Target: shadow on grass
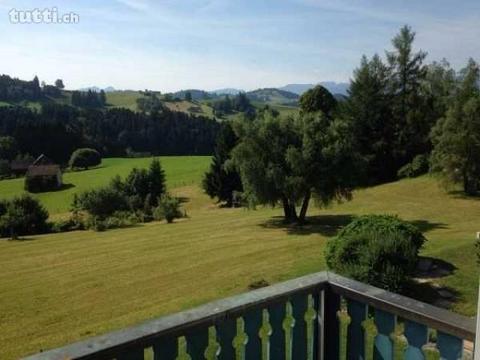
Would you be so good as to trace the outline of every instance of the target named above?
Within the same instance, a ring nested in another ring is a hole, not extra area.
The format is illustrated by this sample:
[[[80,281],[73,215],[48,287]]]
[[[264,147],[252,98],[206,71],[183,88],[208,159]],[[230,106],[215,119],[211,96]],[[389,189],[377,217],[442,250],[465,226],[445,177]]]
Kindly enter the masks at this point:
[[[440,287],[434,284],[427,282],[423,283],[413,282],[408,285],[403,294],[408,297],[439,307],[446,309],[451,309],[452,305],[457,302],[460,298],[460,293],[455,289],[450,287],[444,286]]]
[[[349,214],[330,215],[326,214],[327,215],[312,216],[307,218],[306,222],[303,224],[296,224],[286,223],[283,217],[279,216],[274,217],[259,225],[264,228],[271,229],[284,229],[288,234],[299,235],[320,234],[326,236],[335,236],[339,230],[353,220],[354,216]]]
[[[181,196],[180,197],[176,197],[179,201],[181,204],[186,203],[190,201],[190,198],[189,197]]]
[[[447,229],[449,225],[442,223],[438,223],[432,222],[425,220],[414,220],[408,222],[415,226],[422,232],[427,232],[436,229]]]
[[[328,214],[320,215],[308,217],[304,224],[297,224],[287,223],[282,216],[275,216],[261,224],[259,226],[272,229],[275,228],[284,229],[289,234],[300,235],[319,234],[330,237],[335,236],[339,230],[350,223],[356,216],[351,214],[338,214],[334,215]],[[418,227],[421,232],[426,232],[435,229],[444,229],[448,227],[446,224],[440,223],[430,222],[426,220],[415,220],[409,222]]]
[[[450,190],[452,191],[448,191],[448,195],[449,195],[456,199],[470,200],[473,201],[480,201],[480,193],[476,195],[467,195],[464,191],[460,190]]]

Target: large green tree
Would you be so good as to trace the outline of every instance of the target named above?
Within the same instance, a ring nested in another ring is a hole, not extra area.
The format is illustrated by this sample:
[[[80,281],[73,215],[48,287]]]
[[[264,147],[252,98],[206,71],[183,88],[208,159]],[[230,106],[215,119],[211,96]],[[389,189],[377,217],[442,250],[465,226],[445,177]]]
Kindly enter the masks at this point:
[[[423,64],[427,53],[422,51],[414,52],[413,45],[415,38],[415,34],[409,26],[404,26],[396,36],[392,39],[393,51],[387,52],[387,58],[390,72],[390,89],[393,100],[392,107],[392,114],[394,118],[395,128],[395,160],[397,168],[412,160],[415,155],[426,153],[429,149],[429,143],[428,136],[431,124],[428,123],[427,118],[422,110],[423,106],[424,98],[422,97],[421,86],[426,77],[426,66]]]
[[[232,206],[235,191],[241,192],[243,189],[240,176],[233,166],[228,167],[227,164],[231,157],[231,151],[237,143],[238,139],[233,130],[232,125],[228,122],[224,122],[216,141],[215,152],[213,156],[209,171],[205,175],[202,184],[204,191],[212,198],[217,198],[220,202],[225,202],[228,207]]]
[[[461,183],[466,194],[473,195],[478,193],[480,186],[480,91],[479,87],[480,77],[479,65],[471,59],[466,67],[460,72],[460,82],[453,101],[443,118],[438,121],[432,132],[432,139],[434,146],[431,157],[432,169],[440,174],[447,183]]]
[[[325,205],[335,200],[349,199],[357,177],[356,167],[360,164],[353,147],[352,136],[346,122],[332,119],[321,112],[303,114],[301,117],[272,117],[267,113],[265,118],[259,118],[252,122],[247,121],[240,123],[237,131],[241,140],[232,153],[233,162],[240,173],[246,198],[254,203],[275,205],[279,203],[283,206],[285,219],[290,222],[304,222],[311,198],[316,198],[319,205]]]
[[[354,75],[350,85],[346,109],[348,117],[352,123],[358,150],[366,160],[366,184],[372,184],[392,180],[396,175],[396,168],[392,160],[395,131],[391,110],[392,98],[389,92],[389,70],[377,54],[370,59],[365,56],[362,57],[360,66],[354,71]]]

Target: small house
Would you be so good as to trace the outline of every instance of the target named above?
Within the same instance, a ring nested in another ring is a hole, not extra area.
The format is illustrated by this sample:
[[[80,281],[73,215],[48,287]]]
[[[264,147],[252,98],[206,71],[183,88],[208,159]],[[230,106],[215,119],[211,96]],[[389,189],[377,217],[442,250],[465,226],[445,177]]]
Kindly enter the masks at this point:
[[[59,165],[32,165],[28,167],[28,169],[25,178],[25,189],[30,192],[39,192],[56,190],[61,188],[63,183],[62,180],[62,174],[61,169]]]

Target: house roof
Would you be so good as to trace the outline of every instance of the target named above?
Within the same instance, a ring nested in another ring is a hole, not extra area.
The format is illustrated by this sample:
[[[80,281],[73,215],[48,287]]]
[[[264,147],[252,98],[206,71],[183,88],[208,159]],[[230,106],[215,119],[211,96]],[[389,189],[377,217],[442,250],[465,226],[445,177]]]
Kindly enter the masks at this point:
[[[13,170],[27,170],[30,165],[31,165],[31,161],[23,160],[13,160],[10,165],[10,168]]]
[[[54,165],[54,162],[49,158],[43,154],[41,154],[33,163],[33,165]]]
[[[60,166],[58,165],[31,165],[30,167],[29,165],[26,176],[56,176],[60,171]]]

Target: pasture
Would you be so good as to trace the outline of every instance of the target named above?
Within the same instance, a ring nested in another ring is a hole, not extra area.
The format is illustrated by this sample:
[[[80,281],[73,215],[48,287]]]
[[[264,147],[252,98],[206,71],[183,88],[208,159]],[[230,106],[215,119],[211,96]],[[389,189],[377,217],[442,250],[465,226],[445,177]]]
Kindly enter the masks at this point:
[[[156,222],[98,233],[86,231],[37,236],[20,241],[0,241],[0,309],[0,359],[10,359],[134,324],[153,317],[187,308],[218,298],[246,291],[252,282],[263,279],[271,283],[325,269],[324,250],[327,241],[356,214],[385,213],[396,214],[420,227],[429,240],[421,255],[444,260],[454,268],[453,273],[434,280],[437,285],[445,286],[455,291],[456,297],[452,310],[471,316],[475,313],[478,277],[474,247],[474,237],[480,215],[480,200],[464,198],[454,193],[447,193],[430,176],[406,180],[356,191],[353,201],[322,210],[311,207],[309,224],[303,227],[283,226],[280,209],[260,208],[256,210],[219,208],[201,192],[198,185],[203,171],[208,164],[208,158],[192,158],[178,159],[161,158],[169,184],[188,184],[175,188],[174,193],[189,200],[184,204],[189,217],[172,224]],[[119,163],[111,173],[127,172],[130,166],[149,163],[147,159],[110,159],[107,164]],[[102,168],[93,170],[100,177]]]
[[[63,176],[64,188],[58,191],[48,192],[33,195],[43,203],[51,215],[57,215],[65,213],[69,211],[74,194],[92,188],[107,185],[114,175],[127,176],[130,171],[133,167],[142,168],[148,167],[152,158],[105,158],[100,166],[89,170],[81,171],[65,172]],[[209,165],[210,160],[210,156],[169,156],[159,158],[166,175],[168,189],[177,187],[198,184]],[[0,198],[10,198],[24,192],[24,179],[22,178],[0,181]]]

